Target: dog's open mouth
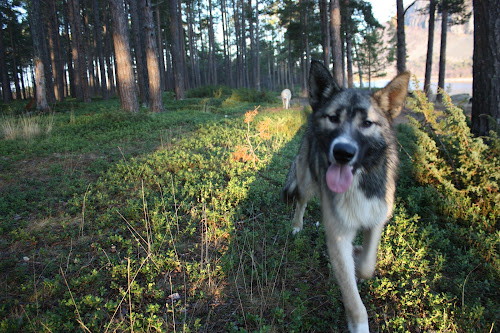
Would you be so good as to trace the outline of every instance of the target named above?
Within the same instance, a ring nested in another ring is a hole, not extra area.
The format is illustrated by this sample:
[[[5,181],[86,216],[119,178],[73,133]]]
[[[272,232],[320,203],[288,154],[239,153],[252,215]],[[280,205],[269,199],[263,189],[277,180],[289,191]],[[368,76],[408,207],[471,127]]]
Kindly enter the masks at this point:
[[[348,189],[352,182],[353,178],[353,167],[349,165],[342,164],[332,163],[329,167],[326,173],[326,181],[329,188],[332,192],[339,193],[344,193]]]

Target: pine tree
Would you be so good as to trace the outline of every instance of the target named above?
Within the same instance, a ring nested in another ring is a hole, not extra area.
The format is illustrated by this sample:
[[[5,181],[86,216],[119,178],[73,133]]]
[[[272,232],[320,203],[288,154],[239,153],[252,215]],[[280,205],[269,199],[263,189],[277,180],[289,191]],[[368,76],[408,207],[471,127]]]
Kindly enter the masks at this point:
[[[109,0],[113,26],[113,38],[116,62],[116,69],[119,93],[122,109],[126,111],[135,112],[139,112],[139,106],[138,102],[134,75],[132,67],[132,60],[130,52],[129,32],[122,0]]]

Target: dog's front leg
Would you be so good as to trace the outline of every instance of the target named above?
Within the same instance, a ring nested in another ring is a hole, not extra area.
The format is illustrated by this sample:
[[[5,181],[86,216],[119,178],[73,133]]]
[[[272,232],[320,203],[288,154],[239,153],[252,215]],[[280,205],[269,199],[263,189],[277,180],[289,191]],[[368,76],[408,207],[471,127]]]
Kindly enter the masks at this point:
[[[347,316],[349,331],[352,333],[369,333],[368,318],[367,312],[359,294],[356,282],[355,269],[353,254],[353,247],[352,242],[356,233],[355,231],[346,231],[333,220],[332,215],[324,212],[323,214],[325,231],[329,256],[337,282],[340,288]]]
[[[363,247],[357,247],[354,252],[355,255],[356,271],[358,278],[364,279],[368,279],[372,277],[374,272],[377,258],[378,247],[383,229],[385,223],[382,223],[369,230],[364,230],[363,243]]]
[[[307,202],[303,199],[298,199],[296,205],[296,207],[292,224],[293,229],[291,233],[296,234],[302,230],[303,226],[303,218],[305,210],[307,206]]]

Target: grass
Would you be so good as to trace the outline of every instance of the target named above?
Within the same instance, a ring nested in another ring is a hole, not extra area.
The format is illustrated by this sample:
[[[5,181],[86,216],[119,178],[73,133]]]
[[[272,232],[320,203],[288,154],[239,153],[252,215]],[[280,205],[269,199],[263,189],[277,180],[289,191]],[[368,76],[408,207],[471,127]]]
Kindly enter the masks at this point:
[[[52,114],[47,116],[23,116],[19,117],[9,116],[4,116],[0,123],[1,132],[3,139],[8,140],[22,139],[27,140],[31,140],[41,135],[49,135],[53,127],[54,117]]]
[[[282,110],[265,95],[242,91],[228,92],[219,87],[193,92],[193,97],[176,103],[169,94],[164,99],[167,112],[154,115],[143,110],[137,116],[121,112],[117,100],[95,101],[88,105],[70,100],[55,106],[50,134],[39,134],[33,140],[21,137],[0,140],[0,283],[0,332],[42,331],[219,332],[343,332],[347,329],[340,293],[330,273],[322,227],[316,224],[320,215],[317,200],[308,206],[304,231],[292,238],[290,224],[292,208],[279,203],[279,191],[299,144],[307,109]],[[470,225],[445,213],[437,184],[419,179],[415,165],[418,131],[406,124],[397,130],[401,148],[401,168],[395,215],[383,234],[376,277],[358,284],[369,313],[371,331],[396,332],[402,331],[477,332],[495,331],[500,309],[497,225]],[[491,215],[487,221],[498,221],[498,215]],[[12,120],[17,112],[9,111]]]

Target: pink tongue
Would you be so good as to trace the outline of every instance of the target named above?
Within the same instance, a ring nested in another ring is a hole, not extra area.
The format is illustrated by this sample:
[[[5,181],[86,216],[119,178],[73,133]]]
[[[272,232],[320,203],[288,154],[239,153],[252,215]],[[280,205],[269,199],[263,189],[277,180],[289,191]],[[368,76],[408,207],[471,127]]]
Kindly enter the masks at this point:
[[[327,184],[330,190],[337,193],[344,193],[348,189],[351,184],[353,179],[352,168],[351,166],[334,164],[331,164],[328,169],[326,174],[326,178]]]

